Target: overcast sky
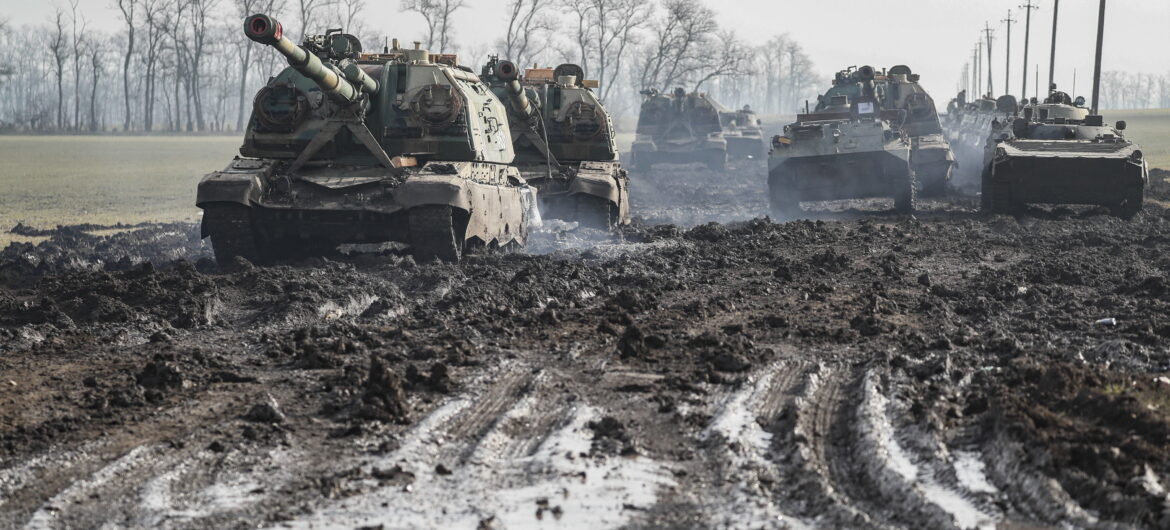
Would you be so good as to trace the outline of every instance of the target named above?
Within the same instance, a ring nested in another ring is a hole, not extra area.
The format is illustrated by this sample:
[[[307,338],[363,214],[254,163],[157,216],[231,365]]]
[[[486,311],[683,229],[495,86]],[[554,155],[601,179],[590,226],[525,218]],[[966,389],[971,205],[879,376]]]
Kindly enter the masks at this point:
[[[1012,94],[1020,92],[1024,32],[1022,0],[708,0],[707,4],[718,11],[721,25],[735,30],[746,41],[759,45],[775,34],[788,33],[800,41],[827,83],[829,73],[850,65],[871,64],[882,68],[903,62],[922,75],[922,83],[942,101],[954,96],[963,65],[970,57],[986,21],[995,31],[993,66],[996,93],[1003,91],[1006,32],[1003,21],[1009,14],[1022,20],[1012,30]],[[1170,73],[1170,0],[1111,0],[1107,16],[1104,69],[1163,74]],[[1098,0],[1065,0],[1061,2],[1056,81],[1063,89],[1072,90],[1074,68],[1078,76],[1077,93],[1090,94]],[[457,40],[478,49],[503,34],[505,0],[468,0],[469,7],[457,14]],[[368,0],[366,27],[385,27],[384,33],[409,41],[420,36],[421,16],[398,13],[399,0]],[[1041,83],[1046,83],[1053,0],[1032,0],[1041,7],[1033,12],[1030,64],[1041,64]],[[64,0],[0,0],[0,15],[19,25],[47,22],[54,5],[64,5]],[[112,0],[80,0],[91,26],[114,32],[121,26]],[[1034,74],[1029,74],[1029,86],[1033,86]]]

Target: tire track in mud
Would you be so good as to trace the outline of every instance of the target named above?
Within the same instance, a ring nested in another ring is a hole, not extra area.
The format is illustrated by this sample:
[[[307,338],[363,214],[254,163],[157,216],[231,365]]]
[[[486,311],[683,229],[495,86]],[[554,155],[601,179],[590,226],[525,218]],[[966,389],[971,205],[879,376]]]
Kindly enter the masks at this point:
[[[384,477],[396,474],[407,480],[367,481],[368,492],[338,501],[305,517],[282,523],[294,527],[383,524],[389,527],[472,527],[498,524],[505,528],[619,526],[629,519],[628,507],[653,505],[660,489],[673,482],[665,467],[649,458],[603,458],[590,455],[593,438],[590,422],[600,419],[603,412],[560,387],[572,376],[547,368],[534,372],[531,365],[516,361],[478,389],[450,399],[421,421],[404,436],[398,449],[385,457],[363,460],[361,465]]]
[[[871,369],[840,367],[823,364],[770,367],[753,385],[730,397],[729,403],[742,402],[748,411],[755,412],[767,438],[758,437],[746,454],[756,463],[773,466],[752,479],[767,486],[742,489],[758,509],[750,512],[754,520],[792,528],[830,526],[893,528],[911,526],[925,521],[932,528],[962,528],[983,527],[993,523],[993,517],[971,500],[973,494],[955,486],[955,482],[935,479],[941,465],[920,454],[908,452],[898,441],[899,436],[888,416],[889,403],[879,382],[881,373]],[[710,432],[733,432],[719,415],[711,425]],[[729,445],[738,450],[746,445],[742,443]],[[733,465],[743,456],[731,455]],[[770,440],[766,446],[758,440]]]
[[[139,527],[214,526],[248,516],[248,509],[269,501],[280,486],[294,479],[295,452],[260,446],[227,449],[221,453],[206,449],[217,433],[229,432],[235,417],[218,416],[211,409],[220,404],[210,395],[204,400],[193,400],[157,413],[143,423],[111,437],[85,442],[75,447],[59,446],[29,461],[21,467],[0,472],[0,509],[0,526],[35,528],[79,528],[107,525]],[[182,423],[182,419],[218,417],[219,423]]]
[[[774,436],[760,425],[772,421],[784,406],[785,399],[794,393],[809,368],[808,364],[783,362],[772,365],[757,373],[738,390],[721,395],[711,422],[699,436],[709,461],[716,463],[717,483],[721,485],[719,495],[712,495],[710,490],[686,492],[695,502],[702,504],[709,525],[720,528],[747,527],[771,527],[808,528],[811,524],[805,519],[795,517],[784,511],[790,508],[770,497],[769,488],[781,479],[771,449]]]

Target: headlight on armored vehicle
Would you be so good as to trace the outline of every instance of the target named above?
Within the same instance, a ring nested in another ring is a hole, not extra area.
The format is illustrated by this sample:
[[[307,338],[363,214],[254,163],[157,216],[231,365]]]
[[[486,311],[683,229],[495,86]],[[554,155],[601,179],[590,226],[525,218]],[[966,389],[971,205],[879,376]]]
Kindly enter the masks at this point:
[[[1140,162],[1143,160],[1144,156],[1143,152],[1140,150],[1135,150],[1130,156],[1131,159],[1136,162]]]

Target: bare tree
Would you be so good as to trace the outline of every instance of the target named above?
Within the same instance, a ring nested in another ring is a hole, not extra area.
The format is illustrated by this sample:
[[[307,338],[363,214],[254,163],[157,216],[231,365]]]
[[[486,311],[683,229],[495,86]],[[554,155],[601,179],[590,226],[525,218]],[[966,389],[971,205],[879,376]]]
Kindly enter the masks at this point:
[[[641,82],[643,87],[656,87],[664,90],[693,81],[693,77],[712,68],[714,60],[710,51],[718,30],[713,11],[696,0],[666,0],[664,17],[655,25],[653,40],[648,44],[642,69]]]
[[[454,13],[465,6],[465,0],[402,0],[401,9],[405,11],[418,13],[423,17],[428,27],[427,42],[427,48],[432,51],[439,52],[448,51],[448,46],[452,43],[453,31],[452,25]]]
[[[81,102],[81,74],[83,55],[83,50],[85,46],[85,34],[87,24],[83,15],[79,14],[78,10],[79,0],[70,0],[69,4],[71,12],[72,39],[74,90],[73,128],[79,131],[82,127],[82,119],[80,110]],[[81,26],[80,31],[78,27],[79,21]]]
[[[53,55],[55,67],[54,74],[56,79],[57,91],[57,129],[64,129],[64,117],[63,113],[64,105],[63,78],[64,74],[63,69],[66,58],[65,46],[66,42],[64,22],[64,14],[59,8],[55,10],[54,23],[54,31],[52,39],[48,45]]]
[[[315,14],[322,8],[335,5],[337,0],[296,0],[296,4],[300,22],[300,39],[305,37],[309,23],[314,20]]]
[[[154,110],[158,77],[160,54],[160,46],[166,34],[164,15],[166,4],[161,0],[142,0],[143,11],[147,31],[145,46],[143,50],[144,75],[143,86],[144,107],[143,124],[144,130],[148,132],[153,130]]]
[[[575,33],[582,67],[589,73],[591,64],[597,64],[592,70],[601,86],[599,97],[605,101],[616,85],[615,81],[622,71],[622,65],[626,50],[634,41],[635,34],[641,26],[645,24],[651,14],[653,4],[644,0],[565,0],[573,14],[577,25]]]
[[[136,28],[135,21],[135,9],[140,0],[116,0],[117,5],[123,16],[123,20],[127,23],[128,38],[123,63],[123,72],[122,70],[124,101],[125,105],[124,130],[129,130],[131,126],[132,115],[131,108],[131,100],[129,82],[129,74],[130,66],[135,49],[135,32]]]
[[[91,86],[89,106],[89,131],[94,132],[99,131],[99,122],[97,117],[98,99],[98,91],[101,77],[104,72],[104,62],[103,57],[105,50],[103,43],[95,39],[89,40],[88,52],[91,69]]]
[[[207,47],[208,23],[208,15],[218,5],[218,0],[192,0],[191,29],[191,36],[190,45],[187,49],[190,58],[189,63],[190,90],[193,94],[195,117],[197,130],[202,131],[206,129],[202,91],[199,89],[202,81],[201,74],[201,67]]]
[[[359,37],[364,30],[364,25],[362,22],[362,14],[366,6],[366,0],[341,0],[340,7],[341,11],[342,25],[345,32]]]
[[[732,31],[720,31],[716,39],[718,46],[711,51],[718,50],[717,54],[712,54],[714,62],[700,72],[700,76],[692,88],[697,92],[706,82],[719,78],[734,78],[748,74],[750,70],[747,59],[748,55],[747,50]]]
[[[512,0],[508,6],[509,22],[503,44],[505,57],[524,67],[547,50],[551,41],[549,34],[557,28],[556,20],[546,13],[552,4],[551,0]]]
[[[244,125],[248,80],[253,60],[252,54],[255,43],[250,39],[238,37],[232,40],[237,43],[237,50],[240,54],[238,95],[237,104],[237,115],[235,128],[238,132],[243,129]],[[272,13],[276,7],[276,0],[235,0],[238,18],[242,20],[246,17],[259,12]]]

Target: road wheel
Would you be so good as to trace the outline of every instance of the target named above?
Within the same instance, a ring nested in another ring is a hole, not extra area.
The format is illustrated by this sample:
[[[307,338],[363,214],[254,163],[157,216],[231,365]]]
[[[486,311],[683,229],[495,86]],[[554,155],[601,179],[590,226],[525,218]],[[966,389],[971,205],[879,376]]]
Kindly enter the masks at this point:
[[[217,264],[222,268],[233,267],[236,257],[241,257],[253,263],[263,263],[266,257],[260,250],[252,222],[250,208],[234,203],[208,204],[204,208],[203,222],[204,230],[210,237]]]
[[[576,210],[575,217],[580,227],[584,227],[598,230],[609,231],[613,228],[612,209],[612,204],[607,200],[598,197],[588,196],[578,196],[576,199]]]
[[[915,172],[906,167],[904,177],[898,180],[895,198],[895,211],[902,214],[913,214],[917,206],[917,185]]]
[[[454,224],[454,208],[444,205],[426,205],[413,208],[409,211],[409,223],[411,251],[416,262],[421,264],[437,260],[449,262],[459,262],[462,256],[463,236]]]

